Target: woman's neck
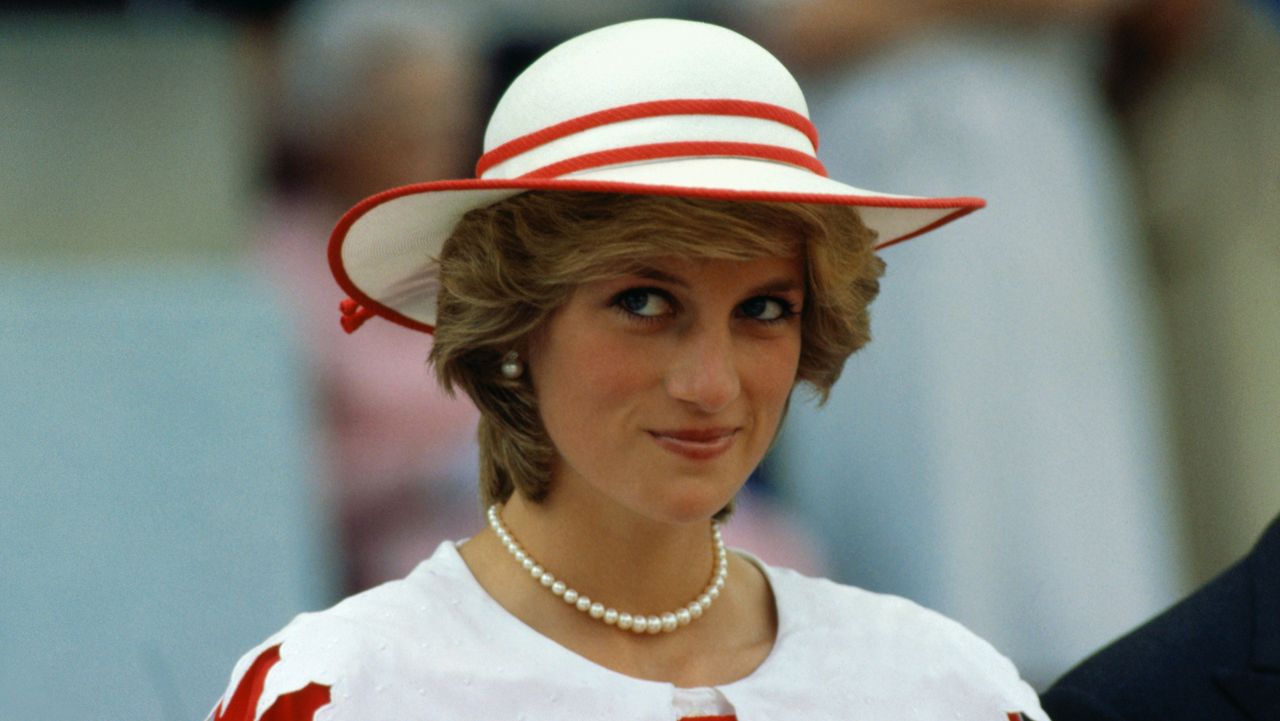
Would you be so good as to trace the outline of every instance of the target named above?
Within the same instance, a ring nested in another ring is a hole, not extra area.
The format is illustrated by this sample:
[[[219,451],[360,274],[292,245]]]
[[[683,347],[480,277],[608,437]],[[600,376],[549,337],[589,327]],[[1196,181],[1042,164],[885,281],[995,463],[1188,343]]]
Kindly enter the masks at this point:
[[[458,549],[477,581],[498,604],[537,632],[597,664],[629,676],[687,686],[716,685],[735,681],[752,672],[767,656],[776,636],[777,621],[772,594],[761,571],[749,562],[730,552],[728,583],[709,611],[696,621],[671,633],[637,634],[613,629],[562,601],[525,572],[492,530],[487,528]],[[702,592],[711,576],[714,558],[709,520],[687,524],[667,524],[600,513],[575,512],[566,516],[566,508],[551,502],[534,504],[515,496],[503,507],[502,522],[528,554],[557,578],[594,601],[633,614],[660,615],[686,605]]]
[[[714,571],[715,560],[709,521],[674,524],[655,521],[595,502],[554,494],[541,503],[533,503],[516,494],[503,506],[501,518],[508,530],[539,564],[578,592],[622,612],[656,614],[673,611],[695,599],[706,586]],[[508,558],[513,574],[520,570],[513,558]],[[546,593],[538,584],[531,584],[532,589]]]

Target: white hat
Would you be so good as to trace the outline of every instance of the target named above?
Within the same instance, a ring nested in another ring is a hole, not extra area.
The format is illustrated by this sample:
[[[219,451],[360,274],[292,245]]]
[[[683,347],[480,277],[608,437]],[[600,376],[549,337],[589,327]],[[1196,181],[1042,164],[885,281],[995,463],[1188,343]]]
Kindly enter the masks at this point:
[[[342,303],[343,325],[349,333],[374,314],[419,331],[433,331],[438,285],[435,258],[463,214],[528,190],[584,191],[664,195],[747,201],[778,201],[858,206],[863,222],[877,234],[879,249],[921,234],[984,206],[979,197],[923,198],[868,191],[829,179],[816,156],[818,139],[799,85],[780,62],[756,43],[730,30],[705,23],[668,19],[646,19],[609,26],[572,38],[546,53],[513,82],[492,113],[475,179],[430,182],[394,188],[363,200],[344,215],[332,233],[328,259],[337,281],[351,297]]]

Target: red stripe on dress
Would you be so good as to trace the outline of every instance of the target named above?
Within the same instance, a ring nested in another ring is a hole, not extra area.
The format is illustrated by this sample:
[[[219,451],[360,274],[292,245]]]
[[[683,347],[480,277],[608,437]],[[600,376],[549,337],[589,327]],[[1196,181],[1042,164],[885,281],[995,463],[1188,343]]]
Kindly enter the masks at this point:
[[[825,177],[827,173],[824,166],[815,158],[805,153],[788,148],[762,144],[731,142],[689,141],[638,145],[584,154],[544,166],[521,176],[521,179],[555,178],[578,171],[604,166],[662,158],[709,156],[752,157],[799,166]]]
[[[504,143],[483,155],[476,165],[476,177],[480,177],[490,168],[534,148],[570,135],[600,126],[637,119],[675,115],[714,115],[747,117],[775,121],[798,130],[808,138],[816,153],[818,145],[818,136],[816,128],[809,119],[799,113],[784,107],[762,102],[726,99],[672,99],[631,104],[595,112],[555,124]]]
[[[267,672],[280,661],[279,644],[265,650],[255,659],[238,684],[230,699],[218,704],[212,717],[213,721],[254,721],[257,706],[262,694]],[[280,695],[259,721],[312,721],[315,711],[330,702],[329,687],[314,682],[299,690]]]

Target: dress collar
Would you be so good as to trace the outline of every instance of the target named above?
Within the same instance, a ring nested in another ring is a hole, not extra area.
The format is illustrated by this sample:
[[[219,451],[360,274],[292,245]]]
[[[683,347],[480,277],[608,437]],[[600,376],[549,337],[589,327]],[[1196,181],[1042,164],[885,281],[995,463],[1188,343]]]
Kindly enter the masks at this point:
[[[670,683],[636,678],[597,664],[536,631],[504,608],[485,591],[457,550],[466,541],[454,542],[447,541],[440,545],[429,561],[420,566],[415,575],[428,566],[448,574],[467,594],[472,613],[487,623],[498,626],[497,631],[528,649],[536,657],[553,658],[575,671],[608,678],[613,681],[646,685],[672,692],[679,688]],[[774,646],[764,661],[745,677],[716,687],[731,698],[735,689],[760,681],[787,663],[782,657],[790,648],[784,641],[793,634],[794,626],[791,610],[793,604],[785,603],[781,597],[785,590],[777,577],[778,572],[753,555],[739,550],[733,551],[760,569],[772,591],[778,625]],[[687,690],[702,693],[706,686]]]

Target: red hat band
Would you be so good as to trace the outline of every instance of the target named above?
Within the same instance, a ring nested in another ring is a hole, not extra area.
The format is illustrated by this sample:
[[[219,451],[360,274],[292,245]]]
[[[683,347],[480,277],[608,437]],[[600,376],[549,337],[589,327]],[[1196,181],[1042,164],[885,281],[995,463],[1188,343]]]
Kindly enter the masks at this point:
[[[788,108],[761,102],[730,99],[672,99],[629,104],[569,119],[498,145],[482,156],[476,167],[477,177],[488,180],[522,178],[554,178],[599,167],[658,159],[705,156],[744,157],[791,164],[825,177],[827,172],[815,155],[818,142],[817,130],[808,118]]]

